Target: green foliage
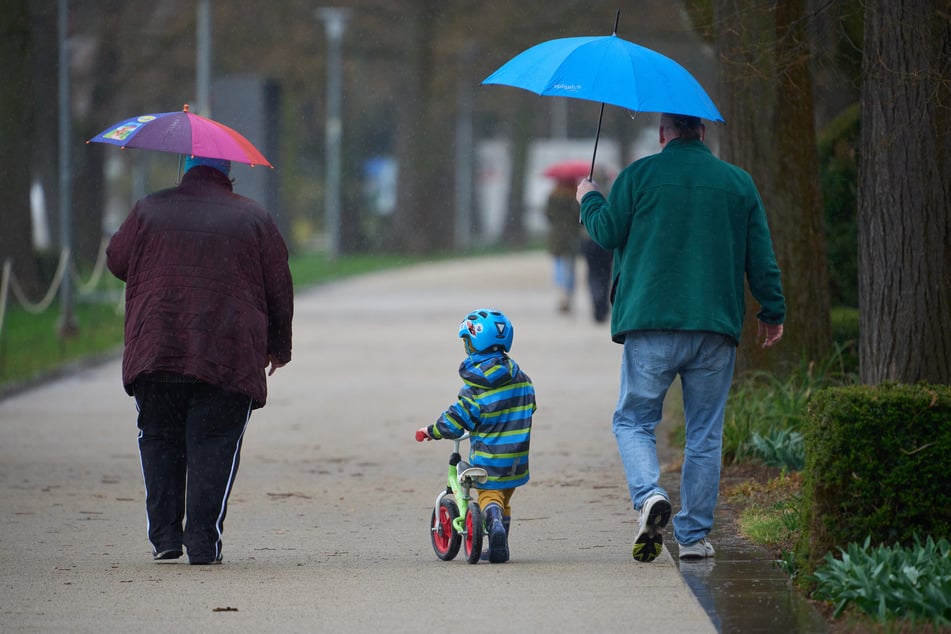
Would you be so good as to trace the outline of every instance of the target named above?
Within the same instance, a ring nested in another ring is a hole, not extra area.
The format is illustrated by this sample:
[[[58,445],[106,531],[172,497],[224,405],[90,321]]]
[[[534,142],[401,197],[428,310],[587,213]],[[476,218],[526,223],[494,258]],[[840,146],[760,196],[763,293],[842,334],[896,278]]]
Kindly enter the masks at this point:
[[[713,1],[709,0],[685,0],[684,7],[695,31],[701,38],[709,44],[715,44],[716,36],[716,27],[714,21]]]
[[[776,562],[778,566],[790,579],[794,579],[798,576],[800,569],[795,550],[791,549],[782,549],[780,558]]]
[[[743,507],[736,522],[742,533],[747,539],[779,555],[775,563],[792,578],[798,574],[799,567],[793,547],[801,531],[801,496],[799,492],[801,487],[801,474],[785,472],[765,482],[755,479],[743,482],[725,491],[727,501]]]
[[[763,439],[777,439],[779,434],[786,433],[783,442],[793,441],[790,432],[801,432],[807,416],[807,403],[812,394],[824,387],[847,385],[855,382],[855,375],[846,368],[843,362],[843,352],[846,348],[836,343],[831,354],[821,364],[804,360],[785,377],[763,372],[749,372],[735,381],[726,407],[723,440],[723,460],[728,463],[739,463],[761,458],[752,439],[757,436]]]
[[[839,549],[841,556],[838,560],[830,554],[826,555],[824,565],[813,574],[817,583],[816,597],[834,602],[836,618],[851,604],[882,622],[895,618],[907,618],[914,622],[923,619],[938,625],[951,625],[951,544],[943,538],[936,542],[930,537],[923,543],[916,537],[911,547],[887,546],[870,547],[871,539],[866,537],[863,547],[851,542],[847,549]]]
[[[788,429],[780,429],[776,430],[770,430],[763,435],[754,432],[750,441],[751,453],[767,465],[780,468],[786,471],[800,471],[803,467],[805,459],[802,434]]]
[[[818,146],[820,170],[820,184],[823,196],[827,255],[829,266],[830,300],[833,305],[858,306],[857,221],[857,150],[859,138],[859,104],[855,103],[844,111],[823,130],[818,139]]]
[[[794,497],[777,501],[765,508],[755,505],[747,509],[741,514],[740,523],[745,534],[756,543],[767,546],[784,543],[798,532],[800,524],[799,518],[798,497]]]
[[[832,337],[837,347],[837,353],[839,361],[839,371],[844,374],[853,374],[858,377],[859,369],[858,349],[859,329],[859,309],[851,307],[840,306],[832,309],[831,314]]]
[[[915,535],[951,535],[951,489],[947,485],[951,464],[951,393],[950,386],[884,384],[876,387],[860,386],[824,389],[814,395],[809,404],[809,423],[803,429],[806,459],[803,482],[803,534],[797,549],[802,556],[804,565],[815,567],[825,555],[841,545],[860,541],[870,534],[882,543],[911,545]]]

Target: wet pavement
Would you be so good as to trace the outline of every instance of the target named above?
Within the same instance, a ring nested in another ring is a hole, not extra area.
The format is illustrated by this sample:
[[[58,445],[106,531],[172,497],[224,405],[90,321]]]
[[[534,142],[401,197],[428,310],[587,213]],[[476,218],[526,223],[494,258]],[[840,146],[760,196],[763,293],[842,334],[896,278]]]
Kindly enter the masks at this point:
[[[358,278],[303,293],[296,302],[294,360],[270,379],[268,406],[251,416],[224,536],[224,565],[209,568],[152,563],[144,531],[144,499],[135,442],[134,403],[122,391],[116,359],[0,401],[0,631],[219,631],[304,632],[431,631],[484,632],[488,617],[497,632],[823,632],[825,623],[796,594],[766,553],[714,530],[715,560],[679,565],[674,542],[653,564],[636,564],[629,555],[635,522],[610,428],[620,347],[610,342],[606,326],[591,323],[581,301],[573,317],[556,316],[547,255],[530,253],[424,266]],[[437,561],[430,546],[427,525],[434,496],[444,478],[449,443],[414,443],[413,431],[442,411],[458,391],[456,325],[466,311],[485,304],[502,308],[516,325],[513,355],[535,381],[540,402],[532,440],[532,480],[513,500],[512,562],[502,566]],[[454,609],[453,601],[465,601],[474,611]],[[675,499],[677,476],[666,486]]]
[[[746,633],[763,632],[781,634],[819,634],[828,630],[825,620],[816,610],[792,585],[788,577],[777,565],[765,549],[726,536],[716,526],[710,537],[716,548],[716,558],[694,562],[679,562],[679,569],[683,578],[707,613],[717,630],[723,633],[742,632]]]
[[[772,570],[772,564],[758,553],[724,548],[721,543],[716,543],[717,553],[715,560],[688,563],[680,562],[680,571],[684,580],[694,593],[719,632],[766,632],[788,634],[806,634],[827,632],[826,623],[813,607],[793,590],[784,574],[777,570]]]

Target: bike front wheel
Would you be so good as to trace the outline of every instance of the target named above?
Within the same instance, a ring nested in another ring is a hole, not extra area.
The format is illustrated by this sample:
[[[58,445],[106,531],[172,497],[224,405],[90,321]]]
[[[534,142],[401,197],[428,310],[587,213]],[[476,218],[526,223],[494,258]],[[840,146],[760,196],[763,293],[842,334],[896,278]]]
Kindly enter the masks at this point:
[[[453,527],[453,520],[459,516],[458,507],[453,499],[444,497],[433,511],[430,526],[430,531],[432,546],[438,558],[445,561],[453,560],[458,553],[461,543],[461,535]]]
[[[465,521],[465,533],[463,542],[467,561],[471,564],[475,564],[479,562],[481,557],[484,532],[482,512],[478,504],[473,501],[468,504]]]

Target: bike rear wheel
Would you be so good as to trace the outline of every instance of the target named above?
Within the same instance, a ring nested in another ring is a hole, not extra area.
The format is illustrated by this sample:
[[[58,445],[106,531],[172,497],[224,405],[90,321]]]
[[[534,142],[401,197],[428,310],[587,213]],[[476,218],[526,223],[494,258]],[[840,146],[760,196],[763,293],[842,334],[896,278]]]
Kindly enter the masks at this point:
[[[465,522],[465,533],[463,541],[466,559],[471,564],[475,564],[479,562],[481,557],[484,532],[483,519],[481,510],[478,504],[473,501],[468,504]]]
[[[453,560],[458,553],[462,541],[461,536],[453,527],[453,520],[459,516],[459,511],[455,501],[448,497],[444,497],[440,501],[439,505],[433,509],[430,526],[430,531],[432,546],[438,558],[445,561]]]

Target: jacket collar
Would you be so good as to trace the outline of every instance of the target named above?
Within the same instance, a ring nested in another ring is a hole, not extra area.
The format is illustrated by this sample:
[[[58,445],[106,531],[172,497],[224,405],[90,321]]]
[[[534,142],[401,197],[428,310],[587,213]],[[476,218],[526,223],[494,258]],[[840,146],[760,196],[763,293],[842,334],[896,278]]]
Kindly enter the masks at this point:
[[[689,151],[703,151],[709,153],[710,151],[703,141],[696,139],[685,140],[678,138],[669,141],[663,149],[663,152],[672,151],[688,150]]]
[[[232,180],[220,171],[211,167],[199,165],[190,169],[183,175],[180,186],[185,187],[193,187],[205,185],[213,185],[226,188],[229,192],[233,190]]]

